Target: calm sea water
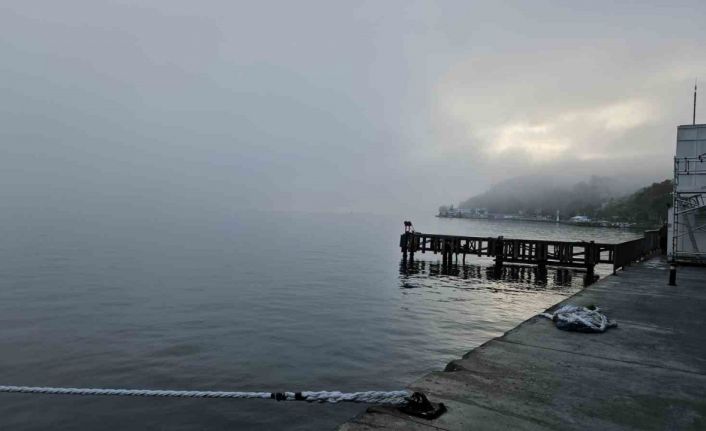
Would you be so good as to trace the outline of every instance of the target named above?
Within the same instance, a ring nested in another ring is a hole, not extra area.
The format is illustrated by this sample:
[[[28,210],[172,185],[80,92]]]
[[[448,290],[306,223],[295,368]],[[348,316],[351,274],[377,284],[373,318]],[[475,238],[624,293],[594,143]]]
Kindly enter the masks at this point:
[[[465,266],[442,272],[438,256],[418,254],[414,266],[401,265],[398,243],[403,217],[252,212],[220,217],[159,217],[39,216],[4,220],[0,228],[0,384],[62,386],[229,390],[399,390],[429,371],[442,369],[446,363],[582,288],[584,275],[581,271],[550,269],[545,279],[531,268],[507,267],[499,279],[487,271],[490,261],[472,257]],[[191,399],[140,399],[0,394],[0,427],[4,429],[159,429],[180,430],[213,429],[330,429],[363,410],[365,406]],[[615,242],[637,236],[632,232],[539,223],[454,220],[423,217],[414,219],[417,230],[439,233]]]

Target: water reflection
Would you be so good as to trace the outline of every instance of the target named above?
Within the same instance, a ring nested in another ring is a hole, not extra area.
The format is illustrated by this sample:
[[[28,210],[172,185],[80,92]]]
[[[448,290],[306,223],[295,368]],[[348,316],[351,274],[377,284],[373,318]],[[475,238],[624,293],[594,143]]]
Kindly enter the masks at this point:
[[[402,288],[414,288],[423,287],[423,283],[418,283],[422,279],[454,279],[471,281],[464,287],[471,288],[486,287],[494,289],[506,288],[528,290],[564,290],[569,288],[584,287],[589,285],[599,279],[598,275],[588,273],[584,270],[571,268],[542,268],[531,266],[507,264],[497,267],[492,262],[488,264],[451,262],[447,264],[438,261],[408,260],[403,258],[400,262],[400,284]],[[455,283],[453,287],[462,287]]]

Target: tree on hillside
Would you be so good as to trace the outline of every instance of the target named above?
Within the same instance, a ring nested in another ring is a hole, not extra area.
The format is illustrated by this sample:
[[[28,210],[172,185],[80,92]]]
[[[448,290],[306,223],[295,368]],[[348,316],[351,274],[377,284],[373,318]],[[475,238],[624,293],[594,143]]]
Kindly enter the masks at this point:
[[[600,217],[608,219],[618,219],[646,225],[658,225],[665,222],[667,217],[667,209],[671,202],[671,194],[673,186],[671,179],[659,183],[655,183],[636,192],[624,198],[611,200],[597,213]]]

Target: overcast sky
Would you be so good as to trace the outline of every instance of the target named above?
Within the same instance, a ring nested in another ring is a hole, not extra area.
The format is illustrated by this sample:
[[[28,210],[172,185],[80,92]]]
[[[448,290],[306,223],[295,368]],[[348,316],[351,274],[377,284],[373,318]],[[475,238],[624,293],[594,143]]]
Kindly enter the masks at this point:
[[[4,1],[0,5],[0,203],[3,207],[42,208],[101,205],[335,211],[398,213],[462,200],[503,179],[533,173],[630,176],[646,180],[669,178],[677,125],[690,123],[694,77],[701,77],[706,91],[706,2],[547,2],[279,1]],[[706,122],[706,104],[699,102],[702,122]]]

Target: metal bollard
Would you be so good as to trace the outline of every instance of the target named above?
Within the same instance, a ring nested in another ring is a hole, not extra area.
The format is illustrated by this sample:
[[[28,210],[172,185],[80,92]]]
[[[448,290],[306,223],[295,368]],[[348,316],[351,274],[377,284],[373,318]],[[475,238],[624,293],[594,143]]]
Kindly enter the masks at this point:
[[[674,265],[670,265],[669,274],[669,285],[672,286],[676,286],[676,266]]]

